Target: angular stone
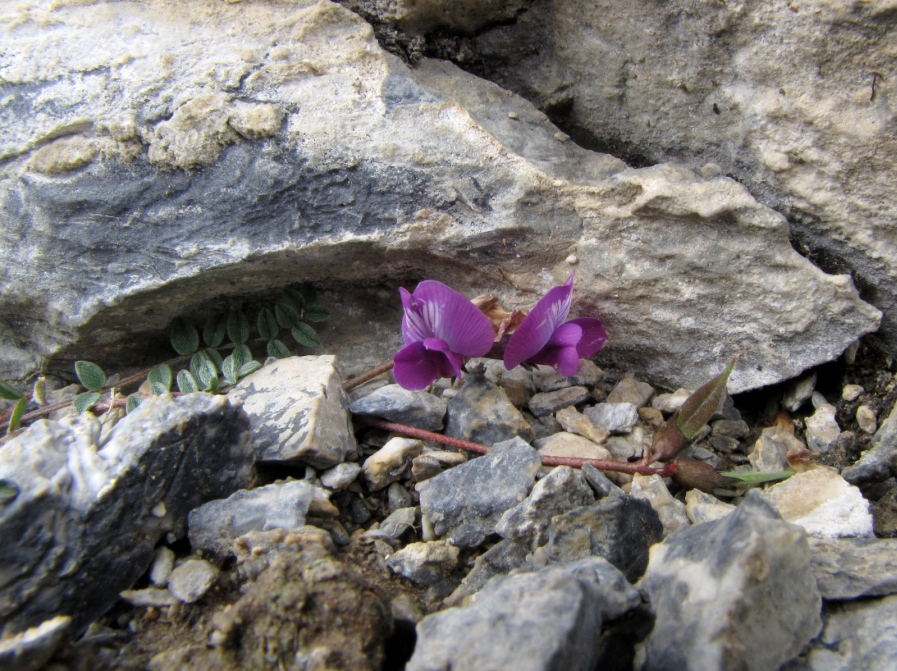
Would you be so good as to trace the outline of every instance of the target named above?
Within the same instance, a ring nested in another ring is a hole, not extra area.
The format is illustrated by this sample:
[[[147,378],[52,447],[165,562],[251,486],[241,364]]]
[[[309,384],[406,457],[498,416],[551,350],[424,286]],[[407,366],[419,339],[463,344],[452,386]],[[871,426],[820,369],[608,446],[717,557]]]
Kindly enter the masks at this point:
[[[175,553],[167,547],[163,546],[158,548],[155,552],[149,574],[150,582],[158,587],[164,587],[167,583],[168,578],[174,566],[175,557]]]
[[[814,392],[812,397],[815,413],[805,419],[808,446],[811,450],[823,453],[827,452],[837,440],[840,433],[840,428],[835,418],[836,412],[836,407],[828,403],[820,393]]]
[[[377,529],[370,529],[363,534],[364,538],[376,539],[377,538],[396,541],[406,532],[415,526],[418,515],[418,511],[417,507],[408,507],[396,510],[393,512],[382,521]]]
[[[782,668],[783,671],[892,671],[897,654],[897,596],[889,596],[881,599],[867,599],[854,601],[826,603],[823,613],[824,628],[821,634],[800,659]]]
[[[636,380],[632,373],[626,373],[622,379],[616,384],[607,397],[606,402],[611,404],[628,403],[632,403],[638,408],[646,406],[656,391],[650,384]]]
[[[234,539],[251,531],[264,531],[274,529],[295,529],[303,526],[310,505],[315,493],[315,487],[306,481],[292,481],[269,485],[250,490],[240,490],[225,499],[211,501],[191,511],[189,515],[189,540],[194,551],[207,552],[222,558],[230,557]]]
[[[192,558],[179,565],[172,571],[168,581],[168,589],[179,601],[186,603],[194,603],[205,595],[217,579],[220,573],[217,567],[202,559]]]
[[[792,451],[799,451],[807,448],[803,442],[795,436],[793,432],[776,425],[762,430],[761,435],[754,445],[748,457],[755,471],[762,472],[774,472],[788,469],[787,454]]]
[[[856,415],[857,422],[861,431],[868,434],[874,434],[877,428],[877,417],[875,411],[867,405],[862,405],[857,408]]]
[[[537,418],[549,415],[563,408],[567,408],[584,402],[590,399],[591,395],[588,389],[582,386],[573,386],[554,391],[537,393],[529,400],[529,409]]]
[[[149,568],[157,541],[164,537],[174,539],[184,535],[188,511],[209,500],[224,496],[249,484],[253,474],[248,417],[224,397],[198,393],[173,398],[167,395],[150,398],[115,426],[101,449],[90,443],[99,423],[85,414],[65,423],[39,421],[0,446],[0,477],[14,481],[20,490],[17,497],[0,508],[0,537],[21,541],[0,544],[0,566],[6,567],[9,578],[0,589],[0,625],[11,631],[27,628],[59,613],[71,614],[73,631],[77,634],[115,603],[120,592],[131,587]]]
[[[415,458],[412,462],[412,475],[417,482],[421,482],[441,473],[444,469],[451,468],[466,462],[467,458],[465,454],[460,452],[456,452],[433,450],[425,450],[421,455]]]
[[[663,528],[657,514],[646,501],[624,495],[601,499],[597,504],[572,510],[552,518],[549,530],[548,556],[555,561],[574,561],[595,555],[603,557],[622,571],[630,582],[635,582],[644,572],[648,564],[649,547],[662,539]]]
[[[649,444],[646,444],[646,437],[645,433],[641,427],[635,426],[628,435],[618,436],[612,436],[603,444],[611,453],[613,459],[620,461],[629,461],[640,458],[644,455],[645,451]]]
[[[14,636],[0,638],[0,668],[11,671],[41,671],[59,648],[69,638],[71,631],[71,618],[67,616],[57,616],[38,625],[27,629]]]
[[[792,413],[796,412],[806,401],[810,400],[814,392],[817,380],[817,374],[813,372],[789,383],[784,393],[782,400],[782,406]]]
[[[545,438],[541,438],[535,441],[534,445],[542,456],[572,457],[592,459],[611,459],[611,454],[607,449],[582,436],[566,432],[560,432]]]
[[[568,407],[557,411],[555,415],[558,422],[564,430],[584,437],[599,445],[603,443],[609,435],[609,433],[606,428],[596,426],[589,418],[572,407]]]
[[[357,454],[357,447],[347,408],[348,402],[335,366],[335,358],[329,355],[281,358],[240,381],[228,394],[229,399],[242,404],[252,423],[253,441],[258,461],[267,462],[297,461],[319,468],[329,468]]]
[[[692,489],[685,493],[685,504],[686,514],[689,520],[694,524],[713,521],[725,516],[735,510],[736,506],[723,502],[711,495],[696,489]]]
[[[665,537],[676,531],[689,525],[689,520],[686,514],[685,505],[672,496],[660,476],[656,475],[646,476],[635,474],[630,487],[629,495],[635,498],[646,500],[657,513],[663,527],[663,536]]]
[[[413,459],[421,454],[423,447],[422,441],[399,437],[393,437],[374,454],[367,458],[362,466],[362,474],[372,490],[377,491],[402,478],[409,470]]]
[[[795,656],[819,632],[821,599],[810,567],[810,550],[802,528],[786,523],[758,493],[751,490],[736,511],[719,520],[685,528],[652,548],[650,564],[639,586],[647,595],[655,614],[655,625],[645,644],[645,668],[718,669],[776,669]]]
[[[136,607],[161,607],[170,606],[179,603],[179,599],[173,595],[169,589],[161,588],[145,588],[138,590],[125,590],[120,593],[120,597],[129,604]]]
[[[528,553],[527,548],[510,540],[504,539],[476,558],[474,566],[466,576],[458,587],[445,601],[446,605],[451,606],[462,605],[468,597],[476,593],[494,577],[500,575],[505,575],[516,569],[525,566]]]
[[[812,551],[811,566],[823,598],[838,600],[887,595],[897,593],[897,540],[869,538],[842,538],[832,539],[810,538],[810,546]]]
[[[598,498],[600,499],[611,496],[623,495],[625,493],[617,485],[610,481],[606,475],[590,464],[584,464],[581,471],[586,480],[592,488]]]
[[[600,383],[604,378],[604,373],[595,363],[588,359],[581,359],[577,373],[571,377],[562,376],[554,369],[548,366],[541,365],[537,367],[533,377],[536,387],[541,392],[549,392],[572,386],[581,386],[592,387]]]
[[[320,477],[322,484],[326,487],[333,489],[343,489],[347,487],[356,480],[361,470],[361,465],[354,462],[343,462],[323,472]]]
[[[594,424],[605,428],[612,434],[621,434],[630,432],[638,420],[638,405],[627,403],[601,403],[585,410],[585,414]]]
[[[349,407],[350,413],[373,416],[431,431],[440,431],[443,427],[448,403],[446,399],[435,396],[424,391],[416,391],[406,390],[396,383],[378,388],[366,396],[352,402]]]
[[[552,517],[595,502],[595,496],[581,473],[567,466],[560,466],[553,469],[548,475],[537,482],[526,499],[503,514],[495,528],[496,532],[503,537],[534,550],[548,542],[548,527]]]
[[[607,562],[594,558],[573,564],[550,566],[537,572],[494,578],[481,590],[472,605],[462,608],[451,608],[426,617],[417,626],[417,642],[413,655],[406,668],[410,671],[434,671],[439,668],[456,671],[496,671],[507,669],[558,671],[593,671],[598,657],[600,638],[595,635],[603,621],[622,614],[640,603],[638,595]],[[626,591],[619,595],[613,594],[617,589]]]
[[[722,419],[713,422],[711,426],[712,432],[712,436],[718,436],[739,439],[747,438],[750,434],[750,428],[744,420],[734,420]]]
[[[530,441],[533,437],[532,429],[521,413],[510,401],[504,391],[481,375],[472,374],[467,376],[461,390],[448,404],[448,417],[445,434],[449,436],[491,445],[517,437]]]
[[[655,396],[651,401],[651,407],[669,415],[673,413],[679,409],[693,392],[689,390],[681,388],[672,393],[666,393]]]
[[[459,554],[459,549],[449,541],[413,542],[388,557],[386,561],[387,566],[395,573],[399,574],[420,585],[433,585],[445,579],[451,571],[457,567]]]
[[[389,486],[387,493],[387,500],[390,511],[394,511],[401,508],[412,507],[414,502],[411,493],[403,486],[400,483],[396,482]]]
[[[862,495],[858,488],[849,484],[833,469],[819,466],[808,471],[799,473],[767,489],[764,494],[785,520],[804,527],[809,535],[824,538],[873,536],[873,518],[869,511],[870,504]]]
[[[856,400],[858,397],[866,391],[861,385],[853,384],[846,384],[842,390],[842,399],[849,402]]]
[[[521,439],[515,439],[496,444],[486,455],[474,459],[430,479],[419,486],[422,513],[433,523],[436,534],[450,538],[458,547],[474,547],[495,531],[495,526],[505,511],[523,501],[534,484],[536,474],[541,465],[541,456]]]
[[[844,470],[842,474],[845,479],[852,484],[858,485],[884,481],[897,472],[897,406],[881,425],[871,441],[872,447],[863,452],[859,460],[851,467]]]

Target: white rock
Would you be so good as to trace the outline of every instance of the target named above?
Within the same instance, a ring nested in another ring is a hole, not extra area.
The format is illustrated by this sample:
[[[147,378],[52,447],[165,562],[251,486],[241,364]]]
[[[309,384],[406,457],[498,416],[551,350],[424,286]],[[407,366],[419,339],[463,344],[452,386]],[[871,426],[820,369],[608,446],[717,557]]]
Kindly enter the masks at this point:
[[[809,535],[824,538],[867,536],[873,535],[873,518],[869,511],[869,503],[862,495],[858,488],[849,484],[833,469],[821,466],[796,475],[767,489],[764,493],[768,500],[774,505],[785,520],[804,527]]]
[[[404,576],[419,584],[426,585],[434,584],[445,578],[458,564],[459,550],[450,540],[411,543],[387,558],[387,566],[394,572]]]
[[[829,404],[819,392],[812,392],[812,401],[816,410],[812,416],[807,417],[806,424],[807,442],[811,450],[824,453],[828,451],[838,438],[840,434],[840,428],[835,418],[836,412],[835,406]]]
[[[121,598],[133,606],[140,607],[145,607],[149,606],[158,607],[170,606],[179,603],[179,600],[167,589],[155,587],[136,590],[125,590],[120,593]]]
[[[168,578],[172,571],[174,566],[175,554],[170,548],[163,546],[156,550],[152,564],[150,568],[149,576],[151,583],[159,587],[164,587],[167,583]]]
[[[651,402],[651,407],[659,410],[667,414],[671,414],[680,408],[692,393],[692,391],[681,388],[672,393],[666,393],[660,394],[654,397]]]
[[[792,413],[797,411],[806,401],[810,399],[814,392],[817,379],[817,374],[814,372],[809,375],[801,377],[789,383],[782,399],[782,406]]]
[[[755,443],[748,457],[755,471],[762,472],[773,472],[788,469],[787,453],[800,451],[806,448],[803,442],[790,431],[782,427],[776,425],[762,430],[761,435]]]
[[[320,477],[322,485],[334,489],[343,489],[355,481],[358,475],[361,471],[361,466],[355,462],[344,462],[322,473]]]
[[[621,434],[630,432],[638,420],[638,406],[630,402],[622,403],[601,403],[586,409],[585,413],[594,424],[605,428],[612,434]]]
[[[179,600],[185,603],[194,603],[204,596],[217,579],[220,572],[218,568],[203,559],[189,559],[174,569],[169,577],[168,590]]]
[[[582,436],[567,432],[560,432],[544,438],[536,440],[533,444],[542,456],[571,457],[593,459],[611,459],[611,454],[606,448]]]
[[[862,386],[855,384],[846,384],[842,390],[842,399],[848,401],[852,401],[858,398],[865,391]]]
[[[728,514],[736,509],[736,506],[723,502],[711,495],[696,489],[692,489],[685,493],[685,504],[686,514],[689,520],[694,524],[698,524],[715,520]]]
[[[589,417],[577,411],[575,407],[570,406],[556,411],[555,416],[559,424],[563,427],[565,431],[577,434],[586,438],[597,444],[603,444],[608,437],[609,433],[606,428],[596,426]]]
[[[856,417],[859,427],[862,431],[868,434],[874,434],[877,429],[877,417],[875,411],[867,405],[862,405],[857,408]]]
[[[421,454],[423,447],[422,441],[399,437],[394,437],[374,454],[367,458],[362,466],[361,472],[369,484],[372,490],[379,490],[400,479],[405,475],[410,466],[413,459]]]

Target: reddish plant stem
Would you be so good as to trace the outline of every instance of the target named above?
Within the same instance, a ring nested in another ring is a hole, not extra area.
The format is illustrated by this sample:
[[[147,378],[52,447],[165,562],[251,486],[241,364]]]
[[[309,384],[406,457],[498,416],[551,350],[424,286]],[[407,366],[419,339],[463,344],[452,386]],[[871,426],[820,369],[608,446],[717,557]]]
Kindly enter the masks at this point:
[[[394,361],[391,359],[382,363],[375,367],[348,379],[343,384],[344,390],[348,392],[358,386],[390,370],[394,367]]]
[[[610,460],[567,457],[543,456],[542,463],[546,466],[555,466],[564,465],[576,468],[589,464],[600,470],[621,472],[631,474],[670,476],[677,472],[678,468],[674,462],[661,468],[653,468],[642,462],[622,462]],[[369,426],[423,440],[429,440],[468,451],[484,454],[491,450],[490,446],[460,439],[450,437],[398,423],[388,421],[372,417],[355,415],[357,420]]]

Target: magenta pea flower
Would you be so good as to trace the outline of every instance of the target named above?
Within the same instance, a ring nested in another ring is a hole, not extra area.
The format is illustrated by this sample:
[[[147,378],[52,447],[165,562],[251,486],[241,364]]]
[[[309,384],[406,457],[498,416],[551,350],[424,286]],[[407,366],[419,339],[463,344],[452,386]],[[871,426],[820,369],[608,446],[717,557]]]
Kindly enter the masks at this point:
[[[413,294],[400,287],[400,293],[404,311],[402,330],[405,345],[394,355],[394,377],[402,387],[411,390],[423,389],[441,377],[461,377],[461,368],[466,358],[485,356],[493,346],[494,334],[491,322],[469,299],[438,281],[427,280],[418,284]]]
[[[513,333],[506,345],[504,355],[505,366],[509,370],[524,362],[554,366],[564,377],[576,375],[580,359],[590,356],[599,350],[606,341],[607,335],[600,320],[596,318],[579,318],[565,321],[572,306],[574,271],[563,286],[554,287],[540,300]]]

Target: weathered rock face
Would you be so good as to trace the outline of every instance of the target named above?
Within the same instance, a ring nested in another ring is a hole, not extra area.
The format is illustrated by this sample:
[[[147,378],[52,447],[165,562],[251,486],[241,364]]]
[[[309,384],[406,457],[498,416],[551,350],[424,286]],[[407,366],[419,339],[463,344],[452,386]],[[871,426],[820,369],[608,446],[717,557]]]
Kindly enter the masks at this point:
[[[495,292],[508,307],[528,307],[577,267],[574,314],[600,314],[611,334],[602,361],[638,370],[653,382],[693,388],[714,375],[735,351],[744,353],[729,385],[733,392],[776,382],[836,356],[859,336],[878,327],[879,312],[860,300],[847,275],[827,276],[791,249],[785,218],[758,203],[741,185],[722,177],[706,180],[670,164],[628,171],[620,160],[575,146],[528,102],[446,63],[425,60],[412,70],[378,47],[369,24],[330,2],[199,2],[166,6],[50,3],[24,3],[0,25],[5,54],[0,62],[0,158],[0,282],[1,378],[19,377],[36,368],[41,357],[86,358],[123,364],[180,314],[199,317],[230,300],[251,300],[296,280],[312,280],[334,299],[334,317],[324,335],[333,350],[352,359],[383,360],[399,343],[398,285],[434,277],[470,294]]]
[[[512,25],[491,30],[474,41],[477,55],[490,79],[528,98],[557,118],[584,145],[614,148],[614,153],[644,162],[677,161],[708,174],[728,174],[745,184],[756,197],[789,217],[796,240],[827,267],[853,271],[868,300],[885,311],[883,334],[892,349],[897,346],[897,228],[894,224],[897,201],[892,185],[897,159],[895,92],[892,63],[897,41],[897,17],[890,2],[804,4],[752,1],[702,6],[700,12],[685,1],[624,3],[584,0],[539,0]]]

